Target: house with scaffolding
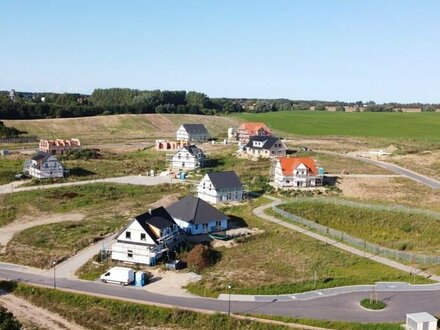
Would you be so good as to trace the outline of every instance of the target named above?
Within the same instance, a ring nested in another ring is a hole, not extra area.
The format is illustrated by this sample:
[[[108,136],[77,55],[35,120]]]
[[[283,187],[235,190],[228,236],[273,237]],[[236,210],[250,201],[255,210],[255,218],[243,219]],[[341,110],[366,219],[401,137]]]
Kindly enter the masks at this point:
[[[190,170],[195,170],[193,169],[201,168],[205,166],[207,157],[201,149],[194,145],[190,145],[183,147],[174,154],[167,155],[167,161],[173,169]]]
[[[168,212],[162,207],[160,207],[134,217],[125,228],[122,229],[117,236],[116,241],[111,248],[111,258],[115,260],[132,263],[146,264],[152,266],[156,264],[157,260],[171,250],[180,242],[179,227]]]

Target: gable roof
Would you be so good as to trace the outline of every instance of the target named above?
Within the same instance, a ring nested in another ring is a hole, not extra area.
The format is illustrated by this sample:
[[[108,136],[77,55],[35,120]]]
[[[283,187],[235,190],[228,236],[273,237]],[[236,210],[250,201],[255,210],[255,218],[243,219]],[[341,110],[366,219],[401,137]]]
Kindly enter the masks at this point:
[[[224,214],[208,203],[201,199],[194,196],[189,195],[180,200],[167,208],[167,210],[173,218],[177,218],[184,221],[195,224],[203,224],[214,221],[220,221],[229,218]]]
[[[210,180],[212,184],[216,190],[228,188],[242,187],[241,181],[240,180],[234,171],[226,171],[222,172],[214,172],[208,173],[206,174]]]
[[[147,212],[143,214],[139,215],[134,218],[145,230],[145,225],[150,225],[162,230],[175,224],[176,224],[171,216],[164,207],[159,207],[157,208],[150,211],[152,212]]]
[[[247,148],[262,149],[270,149],[274,144],[278,142],[279,138],[277,138],[273,136],[251,136],[248,143],[247,143],[245,147]],[[254,146],[253,144],[254,140],[256,142],[263,142],[263,146]]]
[[[168,227],[176,223],[170,215],[165,209],[164,207],[160,207],[147,212],[142,214],[134,217],[130,223],[126,226],[116,235],[117,237],[121,234],[135,221],[141,226],[153,241],[157,244],[159,239],[153,231],[150,226],[150,225],[155,227],[159,229],[163,229]],[[139,244],[138,242],[134,244]]]
[[[184,124],[182,125],[188,134],[208,134],[208,132],[206,128],[203,124]]]
[[[181,149],[180,150],[184,149],[186,150],[192,155],[198,158],[203,157],[205,156],[202,150],[196,146],[194,145],[188,145],[190,146],[185,146]]]
[[[249,135],[253,135],[257,134],[258,130],[259,130],[262,128],[266,131],[270,133],[271,133],[271,131],[264,123],[260,122],[245,122],[240,125],[239,130],[245,130]]]
[[[38,151],[31,159],[42,163],[46,161],[51,155],[51,154],[44,152]]]
[[[300,165],[303,164],[308,168],[311,173],[315,175],[317,174],[317,170],[314,159],[309,157],[280,157],[279,160],[283,174],[284,175],[293,175],[293,171]]]

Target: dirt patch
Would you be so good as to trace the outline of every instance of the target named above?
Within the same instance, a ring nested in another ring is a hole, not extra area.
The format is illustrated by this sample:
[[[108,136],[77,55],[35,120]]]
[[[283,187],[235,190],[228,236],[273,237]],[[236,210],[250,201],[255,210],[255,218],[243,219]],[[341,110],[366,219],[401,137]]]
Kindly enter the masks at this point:
[[[173,204],[179,200],[179,193],[175,193],[173,194],[164,196],[155,202],[151,204],[150,205],[151,208],[156,208],[162,206],[166,208]]]
[[[71,199],[76,197],[80,195],[79,194],[75,192],[57,192],[50,195],[49,194],[49,198],[56,199]]]
[[[339,152],[346,151],[346,152],[359,150],[368,148],[369,142],[361,139],[357,139],[352,137],[348,138],[339,137],[337,138],[327,137],[329,138],[301,138],[297,140],[284,140],[286,146],[296,149],[305,146],[313,150],[322,150],[335,151]]]
[[[243,227],[245,228],[241,228],[231,229],[226,231],[225,234],[232,237],[232,238],[228,240],[224,240],[214,239],[211,243],[212,247],[215,248],[223,247],[230,248],[237,246],[239,243],[239,239],[242,237],[246,237],[258,234],[265,232],[264,231],[258,228],[253,228]]]
[[[184,297],[196,297],[189,293],[183,288],[190,283],[198,281],[201,279],[201,276],[197,274],[192,272],[180,271],[167,271],[160,269],[149,269],[148,272],[152,275],[151,279],[151,283],[147,284],[144,288],[148,291],[161,294],[177,296]]]
[[[440,180],[440,151],[426,151],[426,152],[414,154],[402,155],[396,155],[385,157],[384,160],[388,161],[409,169],[417,172]]]
[[[10,294],[0,296],[0,305],[2,305],[15,315],[15,317],[29,329],[37,328],[46,329],[52,329],[56,330],[61,329],[65,329],[80,330],[84,328],[63,318],[59,315],[48,311],[32,304],[23,299]]]
[[[363,177],[344,177],[339,179],[338,188],[342,189],[342,195],[349,198],[380,203],[396,203],[413,207],[430,209],[436,211],[440,211],[440,206],[438,202],[440,199],[440,191],[432,189],[414,181],[406,178]]]

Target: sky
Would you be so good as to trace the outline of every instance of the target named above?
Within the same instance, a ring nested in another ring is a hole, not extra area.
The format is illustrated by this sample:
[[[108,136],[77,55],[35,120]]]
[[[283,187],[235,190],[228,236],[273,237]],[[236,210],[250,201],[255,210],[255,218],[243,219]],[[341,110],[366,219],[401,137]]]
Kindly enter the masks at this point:
[[[206,93],[210,97],[287,98],[298,100],[401,102],[440,103],[440,1],[378,0],[279,0],[270,1],[250,0],[172,0],[151,1],[147,0],[63,0],[0,0],[0,90],[71,92],[90,93],[96,88],[124,87],[142,89],[192,90]]]

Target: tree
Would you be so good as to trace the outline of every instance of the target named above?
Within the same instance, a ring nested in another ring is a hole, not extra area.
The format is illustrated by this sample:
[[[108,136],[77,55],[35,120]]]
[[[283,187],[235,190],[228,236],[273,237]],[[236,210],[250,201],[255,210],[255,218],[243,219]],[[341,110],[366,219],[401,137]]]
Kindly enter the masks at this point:
[[[335,111],[340,112],[345,112],[345,108],[342,106],[336,106],[335,109]]]
[[[199,109],[208,108],[209,103],[209,99],[206,94],[192,91],[191,91],[186,94],[186,101],[187,105],[193,106],[197,106]]]
[[[0,138],[4,138],[17,137],[21,134],[25,134],[27,132],[21,131],[13,127],[6,127],[3,122],[4,121],[0,121]]]

